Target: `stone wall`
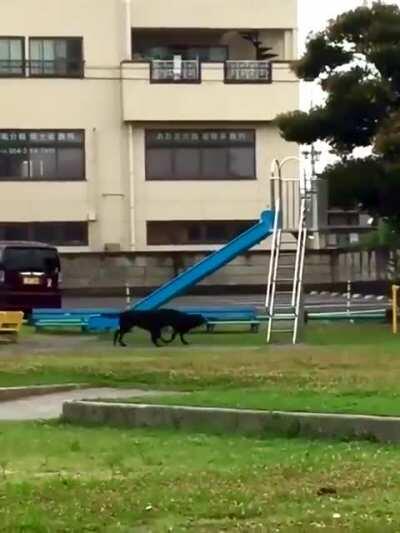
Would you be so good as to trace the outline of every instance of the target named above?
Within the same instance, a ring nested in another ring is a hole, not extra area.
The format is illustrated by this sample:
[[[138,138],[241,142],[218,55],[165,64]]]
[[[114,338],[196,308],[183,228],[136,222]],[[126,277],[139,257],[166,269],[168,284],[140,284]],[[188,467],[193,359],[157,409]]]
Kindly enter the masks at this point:
[[[64,289],[93,290],[106,291],[119,290],[127,284],[134,288],[145,289],[159,286],[205,257],[205,253],[158,253],[136,253],[66,254],[62,255]],[[368,282],[385,281],[387,277],[388,255],[381,251],[366,252],[352,251],[326,250],[322,251],[308,251],[305,268],[305,283],[309,286],[322,286],[346,283],[348,279],[357,282]],[[265,286],[267,280],[269,261],[269,254],[262,252],[250,252],[237,258],[219,271],[201,282],[200,287],[248,287]]]

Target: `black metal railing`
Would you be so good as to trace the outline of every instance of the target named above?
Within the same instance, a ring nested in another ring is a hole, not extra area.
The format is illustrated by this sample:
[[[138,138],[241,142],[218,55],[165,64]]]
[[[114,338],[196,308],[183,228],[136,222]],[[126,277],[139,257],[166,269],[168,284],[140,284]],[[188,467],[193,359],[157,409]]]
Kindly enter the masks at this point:
[[[178,61],[168,60],[164,61],[160,60],[153,60],[151,63],[151,74],[150,78],[152,83],[199,83],[201,80],[201,67],[199,62],[195,60],[188,60]]]
[[[225,83],[272,83],[272,63],[265,61],[261,61],[245,60],[241,61],[235,60],[230,60],[225,62]]]
[[[55,60],[0,60],[0,77],[29,77],[70,78],[81,78],[84,74],[84,61],[77,59],[57,59]]]
[[[22,60],[0,60],[0,76],[14,77],[18,77],[25,76],[25,62]]]

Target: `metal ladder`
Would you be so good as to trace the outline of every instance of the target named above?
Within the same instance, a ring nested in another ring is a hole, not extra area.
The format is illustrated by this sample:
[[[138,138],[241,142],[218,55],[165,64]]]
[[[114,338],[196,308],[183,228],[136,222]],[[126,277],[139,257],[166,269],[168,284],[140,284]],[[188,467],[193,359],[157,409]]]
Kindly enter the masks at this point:
[[[308,233],[307,222],[310,205],[310,198],[305,188],[302,188],[298,179],[283,180],[281,174],[281,166],[276,162],[279,173],[277,178],[272,171],[272,198],[275,214],[266,298],[266,307],[268,323],[267,334],[267,343],[271,342],[275,334],[283,334],[290,335],[293,345],[297,342],[304,317],[303,304],[303,285],[304,267]],[[287,211],[281,209],[286,197]],[[294,201],[297,194],[299,202]],[[282,190],[285,185],[287,190]]]
[[[302,200],[301,204],[299,225],[295,240],[283,240],[294,233],[285,231],[278,227],[274,228],[273,245],[272,244],[269,276],[266,300],[267,315],[268,319],[267,342],[271,342],[273,334],[290,334],[294,345],[298,341],[299,327],[302,320],[303,311],[302,306],[303,278],[306,246],[307,242],[306,211],[306,201]],[[281,214],[276,213],[277,220]]]

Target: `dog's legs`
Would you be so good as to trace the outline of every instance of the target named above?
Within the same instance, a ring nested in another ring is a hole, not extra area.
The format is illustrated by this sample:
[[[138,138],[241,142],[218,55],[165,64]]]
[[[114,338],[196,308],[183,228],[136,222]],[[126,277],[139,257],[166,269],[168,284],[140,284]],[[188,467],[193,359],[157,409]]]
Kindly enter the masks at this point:
[[[180,337],[182,344],[187,345],[191,344],[185,340],[187,339],[184,338],[184,333],[180,333]]]
[[[177,333],[175,330],[174,331],[170,339],[166,339],[161,336],[161,340],[166,344],[170,344],[171,343],[175,340]]]
[[[124,336],[132,329],[126,330],[119,329],[119,335],[118,342],[120,346],[125,347],[127,346],[123,339],[124,339]]]
[[[115,347],[119,339],[120,331],[118,328],[114,333],[113,342],[113,344]]]
[[[156,331],[151,331],[151,339],[153,343],[156,347],[160,347],[161,346],[158,342],[161,337],[161,331],[159,330],[154,330]]]

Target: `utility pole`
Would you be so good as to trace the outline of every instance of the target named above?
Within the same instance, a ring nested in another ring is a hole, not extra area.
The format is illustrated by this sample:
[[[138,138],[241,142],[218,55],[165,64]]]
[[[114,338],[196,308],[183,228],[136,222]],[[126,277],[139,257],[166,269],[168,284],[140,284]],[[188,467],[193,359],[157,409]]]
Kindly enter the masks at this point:
[[[322,154],[322,152],[317,150],[314,143],[313,145],[312,143],[310,150],[306,150],[302,152],[306,160],[310,159],[311,169],[311,178],[315,178],[317,173],[316,170],[316,164],[320,161],[320,157]]]

